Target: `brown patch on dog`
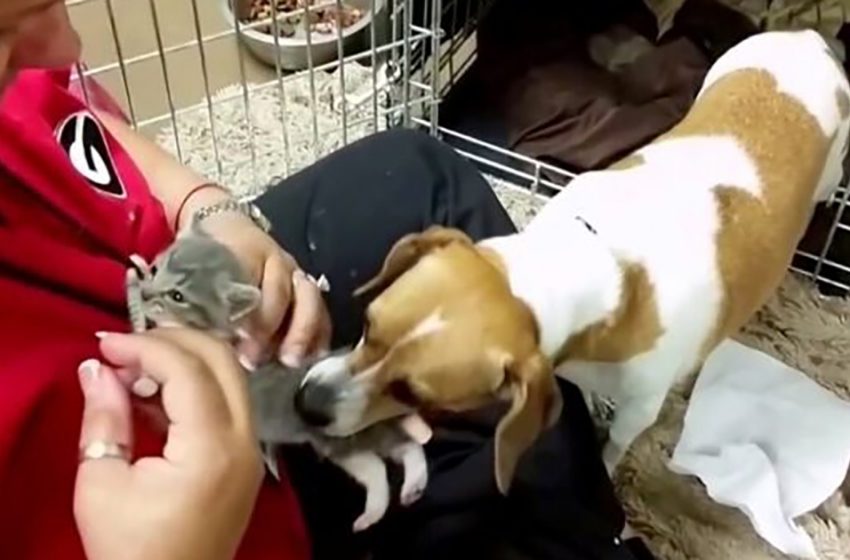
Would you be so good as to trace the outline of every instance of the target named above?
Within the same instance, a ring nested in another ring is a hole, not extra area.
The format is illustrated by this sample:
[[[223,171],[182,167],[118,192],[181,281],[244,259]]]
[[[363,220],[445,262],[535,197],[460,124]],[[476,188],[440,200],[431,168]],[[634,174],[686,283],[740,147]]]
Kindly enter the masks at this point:
[[[631,263],[622,265],[623,285],[619,304],[613,315],[602,321],[593,324],[571,337],[559,351],[554,362],[559,364],[567,360],[575,360],[609,362],[622,362],[653,348],[656,341],[663,333],[657,308],[654,288],[643,265]]]
[[[529,308],[511,293],[506,275],[499,270],[500,262],[496,255],[467,243],[451,243],[429,249],[416,263],[408,263],[416,272],[399,276],[367,307],[364,341],[349,357],[349,366],[355,377],[383,361],[381,367],[372,373],[375,393],[370,410],[384,407],[379,401],[392,400],[392,396],[382,389],[396,380],[408,383],[410,391],[421,403],[443,410],[464,410],[477,407],[493,400],[494,394],[504,382],[505,374],[501,357],[523,359],[537,351],[537,323]],[[425,336],[410,336],[421,322],[436,312],[447,327]],[[423,238],[404,241],[422,245]],[[493,359],[486,355],[488,348],[494,351]]]
[[[498,424],[495,436],[494,466],[498,490],[507,493],[520,456],[560,414],[561,398],[549,360],[539,352],[539,324],[527,304],[512,295],[503,259],[486,247],[476,246],[459,233],[440,228],[402,238],[388,254],[383,271],[372,284],[383,289],[367,308],[363,340],[346,359],[351,378],[366,398],[365,410],[347,429],[355,432],[384,419],[407,414],[415,409],[426,414],[435,411],[460,412],[480,408],[499,400],[511,400],[511,407]]]
[[[609,170],[625,170],[641,166],[645,164],[645,161],[642,155],[638,154],[631,154],[609,166]]]
[[[358,297],[365,293],[387,286],[413,266],[424,256],[435,249],[457,243],[472,246],[472,240],[461,230],[439,226],[432,226],[422,232],[406,235],[396,242],[385,259],[383,266],[380,272],[366,283],[355,290],[354,295]]]
[[[733,136],[744,148],[757,167],[761,184],[761,197],[734,185],[720,185],[715,189],[720,225],[716,240],[718,268],[724,293],[714,334],[705,343],[704,356],[721,340],[734,333],[765,303],[784,277],[807,224],[812,208],[813,195],[823,171],[829,148],[829,140],[823,133],[815,117],[795,98],[778,90],[775,78],[765,70],[745,69],[728,74],[708,88],[680,124],[660,139],[713,135]]]
[[[841,119],[843,120],[850,117],[850,96],[841,88],[837,86],[835,95]]]
[[[717,186],[714,191],[720,222],[717,238],[719,272],[724,286],[725,297],[721,303],[717,331],[709,343],[711,347],[738,329],[763,305],[780,283],[790,262],[788,245],[777,240],[774,244],[763,232],[768,231],[770,217],[767,205],[747,191],[735,187]],[[758,263],[765,281],[755,281],[752,277],[753,263]],[[754,237],[745,240],[741,238],[748,233]],[[746,220],[750,223],[742,228],[741,220]]]
[[[494,250],[488,247],[477,245],[477,249],[480,255],[496,269],[500,274],[503,277],[507,280],[508,276],[508,270],[500,254]]]

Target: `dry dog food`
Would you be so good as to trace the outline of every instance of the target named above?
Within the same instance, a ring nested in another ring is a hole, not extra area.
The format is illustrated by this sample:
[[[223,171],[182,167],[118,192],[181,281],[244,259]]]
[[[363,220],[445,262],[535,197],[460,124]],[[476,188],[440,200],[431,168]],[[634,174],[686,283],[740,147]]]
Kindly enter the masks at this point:
[[[278,33],[281,37],[305,37],[304,8],[308,6],[320,6],[309,10],[309,27],[311,32],[325,35],[335,33],[339,22],[344,29],[358,22],[364,16],[364,12],[344,2],[340,2],[341,10],[337,7],[336,3],[328,0],[274,0],[251,0],[248,16],[244,23],[250,23],[265,20],[271,20],[274,2],[279,16]],[[274,26],[270,23],[254,29],[260,32],[273,35]],[[291,16],[283,18],[279,15],[293,12]]]

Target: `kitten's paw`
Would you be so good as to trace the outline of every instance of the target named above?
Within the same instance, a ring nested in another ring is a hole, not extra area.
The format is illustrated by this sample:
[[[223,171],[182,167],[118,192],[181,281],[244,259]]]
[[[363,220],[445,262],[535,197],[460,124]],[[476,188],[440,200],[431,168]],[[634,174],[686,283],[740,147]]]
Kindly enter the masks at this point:
[[[151,269],[150,265],[144,258],[137,254],[133,254],[128,257],[130,262],[141,275],[143,278],[149,275]]]
[[[406,507],[411,505],[420,499],[424,493],[426,485],[424,481],[421,486],[411,488],[406,491],[402,491],[400,498],[401,504]]]
[[[332,458],[336,464],[342,468],[364,487],[366,493],[364,511],[355,521],[353,525],[354,532],[362,531],[373,525],[382,518],[389,506],[390,500],[390,491],[385,464],[379,456],[372,452],[357,452],[347,456]]]
[[[403,506],[408,506],[420,499],[424,492],[428,482],[428,473],[427,464],[424,460],[420,462],[408,463],[400,496],[400,501]]]
[[[371,510],[368,507],[355,521],[353,525],[353,531],[356,533],[367,529],[379,521],[383,516],[386,510],[386,508],[379,509],[375,508]]]

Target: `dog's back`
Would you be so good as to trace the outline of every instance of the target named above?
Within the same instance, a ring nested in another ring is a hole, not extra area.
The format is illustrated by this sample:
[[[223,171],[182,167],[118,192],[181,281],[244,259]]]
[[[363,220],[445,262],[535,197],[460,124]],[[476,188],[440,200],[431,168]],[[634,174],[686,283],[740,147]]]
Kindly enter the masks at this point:
[[[749,38],[727,52],[713,65],[691,110],[676,127],[607,170],[582,174],[547,205],[525,232],[541,247],[556,246],[572,216],[579,216],[594,227],[599,240],[624,269],[639,272],[622,280],[621,305],[603,320],[578,334],[560,355],[559,373],[585,389],[612,397],[619,402],[605,454],[606,465],[612,470],[633,439],[654,421],[672,383],[695,370],[720,341],[738,331],[770,297],[784,277],[817,202],[828,199],[840,181],[850,122],[850,90],[845,73],[824,40],[814,31],[766,33]],[[582,275],[581,260],[563,265],[564,271]],[[618,353],[612,361],[604,353],[613,347]],[[564,255],[576,252],[564,247]]]
[[[546,206],[526,231],[543,243],[554,243],[565,222],[565,216],[579,214],[596,228],[602,241],[625,263],[635,263],[645,269],[652,296],[643,305],[654,307],[645,315],[658,317],[660,336],[654,347],[667,356],[654,356],[667,366],[680,361],[679,373],[694,367],[717,342],[741,327],[781,283],[816,202],[828,198],[840,180],[850,118],[850,91],[845,74],[827,45],[814,31],[765,33],[746,40],[727,52],[712,68],[694,105],[679,125],[608,170],[582,174]],[[577,359],[594,362],[598,357],[584,354]]]
[[[843,160],[848,148],[847,141],[850,124],[850,91],[844,69],[833,51],[817,32],[809,30],[793,32],[774,32],[757,35],[737,45],[715,63],[708,73],[698,98],[702,98],[717,86],[719,96],[724,88],[717,82],[730,82],[730,77],[753,82],[756,73],[773,82],[775,89],[787,96],[782,105],[793,104],[796,110],[787,110],[784,123],[777,120],[778,114],[784,107],[768,100],[765,106],[758,108],[763,116],[760,122],[754,113],[743,123],[758,124],[766,122],[790,124],[801,116],[797,114],[801,106],[808,115],[800,120],[808,121],[813,117],[828,145],[827,160],[823,163],[816,157],[806,163],[801,153],[791,153],[786,165],[798,166],[803,173],[807,163],[819,168],[820,177],[814,198],[818,201],[826,201],[841,180],[843,173]],[[806,127],[810,122],[797,122]],[[749,105],[755,105],[757,100],[753,99]]]
[[[512,398],[514,404],[497,429],[496,468],[499,489],[506,490],[520,455],[558,412],[557,389],[551,381],[550,367],[585,390],[611,397],[618,404],[604,460],[611,469],[635,437],[654,421],[673,382],[693,371],[718,341],[740,327],[770,295],[784,275],[816,201],[824,199],[839,180],[850,109],[847,80],[826,44],[813,32],[766,33],[741,42],[717,62],[695,104],[678,126],[607,170],[581,174],[547,204],[523,232],[474,242],[460,232],[439,228],[407,236],[394,245],[380,274],[367,287],[383,289],[370,306],[370,331],[383,333],[379,342],[366,335],[348,360],[324,363],[312,373],[311,383],[334,393],[334,431],[347,434],[382,416],[377,410],[404,410],[412,402],[427,402],[430,408],[463,411],[496,398]],[[391,386],[399,382],[413,398],[397,398]]]
[[[827,200],[841,181],[850,125],[850,90],[844,70],[825,41],[814,31],[765,33],[744,41],[724,55],[710,70],[693,109],[679,125],[664,137],[671,139],[724,134],[734,138],[754,176],[752,182],[719,184],[713,189],[717,220],[715,261],[722,287],[722,299],[715,331],[706,342],[704,354],[721,339],[734,333],[764,304],[782,280],[813,212],[814,203]]]

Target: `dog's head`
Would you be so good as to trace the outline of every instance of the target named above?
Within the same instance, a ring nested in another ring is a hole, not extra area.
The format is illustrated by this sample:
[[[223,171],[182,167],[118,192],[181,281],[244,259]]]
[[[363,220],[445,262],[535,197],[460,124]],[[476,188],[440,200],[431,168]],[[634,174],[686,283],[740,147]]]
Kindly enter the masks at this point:
[[[321,361],[310,370],[298,396],[301,407],[330,435],[347,436],[379,421],[417,411],[467,411],[501,400],[511,400],[511,406],[496,430],[496,477],[499,488],[506,492],[520,456],[560,413],[561,399],[549,361],[539,351],[536,321],[526,305],[512,295],[508,281],[497,257],[476,245],[460,231],[438,227],[402,238],[391,250],[379,275],[358,291],[379,293],[366,310],[363,338],[351,353]]]

